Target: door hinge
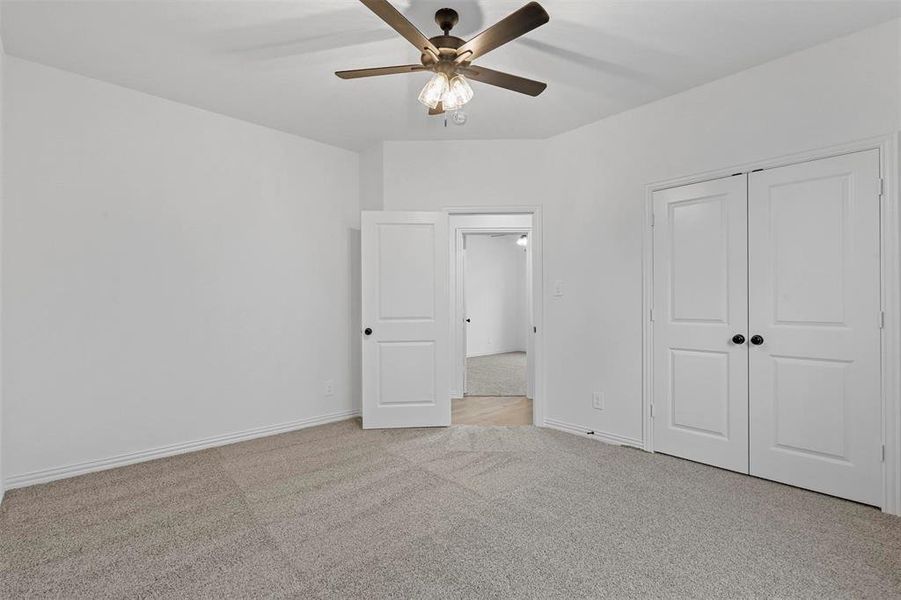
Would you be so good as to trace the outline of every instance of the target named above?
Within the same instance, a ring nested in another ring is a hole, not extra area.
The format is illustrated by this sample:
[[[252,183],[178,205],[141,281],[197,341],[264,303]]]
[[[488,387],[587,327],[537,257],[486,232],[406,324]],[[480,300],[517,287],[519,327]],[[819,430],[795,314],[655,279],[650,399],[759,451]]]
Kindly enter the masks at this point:
[[[884,443],[881,447],[881,462],[885,463],[885,446]]]
[[[650,226],[651,228],[655,227],[655,215],[653,212],[650,216]]]
[[[537,333],[537,326],[533,326],[533,333]]]
[[[649,319],[652,323],[654,320],[654,310],[655,309],[651,308],[649,314]]]
[[[881,311],[880,316],[880,329],[884,329],[885,327],[885,311]]]
[[[883,197],[885,193],[885,180],[884,178],[880,178],[879,183],[879,197]]]
[[[650,417],[651,419],[655,418],[655,407],[654,403],[650,403],[649,407],[650,411]]]

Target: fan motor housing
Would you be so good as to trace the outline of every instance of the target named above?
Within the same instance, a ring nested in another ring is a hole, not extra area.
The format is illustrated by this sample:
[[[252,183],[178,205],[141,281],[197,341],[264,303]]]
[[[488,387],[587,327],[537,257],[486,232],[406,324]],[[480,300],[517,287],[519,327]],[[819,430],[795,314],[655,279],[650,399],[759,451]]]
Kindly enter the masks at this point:
[[[455,36],[447,35],[431,37],[429,40],[439,51],[438,61],[429,53],[421,53],[421,63],[430,69],[434,69],[444,64],[454,65],[457,58],[457,49],[465,43],[465,40]],[[461,64],[469,64],[469,61],[462,61]]]
[[[439,50],[444,49],[452,49],[454,51],[465,43],[465,40],[455,36],[447,35],[442,35],[430,38],[429,41],[433,43]]]

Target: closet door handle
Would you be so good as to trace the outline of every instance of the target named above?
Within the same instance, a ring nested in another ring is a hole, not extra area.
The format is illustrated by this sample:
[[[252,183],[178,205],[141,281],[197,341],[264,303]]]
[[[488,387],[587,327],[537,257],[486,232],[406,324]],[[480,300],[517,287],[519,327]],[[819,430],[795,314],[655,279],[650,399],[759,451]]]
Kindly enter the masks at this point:
[[[745,343],[746,339],[745,338],[742,334],[735,334],[731,339],[733,343],[737,345],[741,345]]]
[[[753,335],[750,340],[751,344],[759,346],[760,345],[764,343],[764,339],[762,336],[758,335]]]

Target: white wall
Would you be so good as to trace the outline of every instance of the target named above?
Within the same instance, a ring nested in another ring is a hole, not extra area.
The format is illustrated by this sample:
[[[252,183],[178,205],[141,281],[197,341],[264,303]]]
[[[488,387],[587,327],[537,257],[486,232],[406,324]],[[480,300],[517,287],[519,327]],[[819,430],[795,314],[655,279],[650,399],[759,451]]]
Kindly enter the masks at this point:
[[[543,140],[511,140],[479,141],[440,141],[384,142],[382,156],[383,164],[384,206],[385,210],[439,210],[450,207],[484,206],[489,207],[510,207],[535,206],[543,203],[547,177],[554,175],[546,169],[544,157],[548,143]],[[460,173],[460,177],[446,177],[447,172]],[[446,175],[442,178],[437,177],[442,173]]]
[[[450,206],[542,205],[547,418],[637,441],[642,439],[641,373],[642,305],[642,235],[645,187],[649,183],[894,132],[901,128],[901,83],[899,79],[899,24],[897,20],[777,60],[544,141],[448,142],[427,145],[419,142],[389,142],[384,147],[384,193],[386,209],[438,209]],[[591,407],[591,391],[606,392],[606,410],[598,411]],[[564,295],[556,298],[550,291],[554,280],[563,282]],[[448,169],[467,175],[458,179],[441,177]]]
[[[226,434],[352,412],[359,387],[359,335],[352,325],[359,317],[359,251],[358,158],[356,154],[11,57],[5,72],[6,203],[3,224],[3,323],[3,387],[5,434],[6,480],[21,483],[27,474]],[[335,396],[324,396],[326,379],[334,380]]]
[[[528,302],[528,291],[526,285],[526,248],[516,245],[518,234],[493,237],[486,234],[466,235],[464,292],[467,317],[472,319],[467,328],[466,356],[470,357],[517,351],[525,352],[527,348],[527,334],[529,325]]]
[[[359,158],[359,198],[361,210],[382,210],[384,202],[383,196],[384,180],[383,151],[382,144],[377,144],[362,151]]]
[[[4,134],[2,111],[4,92],[4,86],[3,81],[6,57],[2,39],[0,39],[0,339],[2,337],[2,220],[5,179],[3,175],[4,160],[3,147],[3,140]],[[4,472],[4,438],[3,434],[4,424],[3,411],[2,366],[0,366],[0,503],[5,495]],[[2,344],[0,344],[0,365],[2,365]]]

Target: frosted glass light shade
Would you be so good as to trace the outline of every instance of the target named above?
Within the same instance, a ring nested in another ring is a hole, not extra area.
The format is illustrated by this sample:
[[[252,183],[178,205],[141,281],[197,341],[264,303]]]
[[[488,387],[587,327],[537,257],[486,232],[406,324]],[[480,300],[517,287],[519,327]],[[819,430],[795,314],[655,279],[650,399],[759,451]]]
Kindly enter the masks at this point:
[[[447,76],[443,73],[436,73],[424,87],[418,97],[419,102],[431,109],[436,108],[439,102],[441,102],[443,97],[448,90],[449,84]]]
[[[467,80],[461,75],[456,75],[450,81],[447,91],[443,94],[442,101],[444,110],[455,110],[460,108],[472,99],[473,95],[473,91]]]

